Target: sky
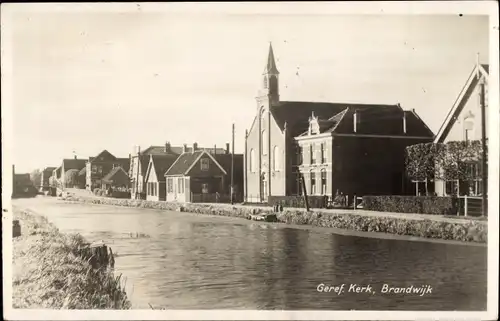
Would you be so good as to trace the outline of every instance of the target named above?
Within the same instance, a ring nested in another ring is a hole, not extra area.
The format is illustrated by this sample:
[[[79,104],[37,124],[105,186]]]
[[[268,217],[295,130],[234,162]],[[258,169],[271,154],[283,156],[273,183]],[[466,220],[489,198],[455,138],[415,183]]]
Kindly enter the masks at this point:
[[[462,15],[363,15],[219,13],[119,12],[94,12],[29,12],[15,14],[11,24],[12,74],[13,159],[18,173],[48,166],[59,166],[63,158],[96,156],[104,148],[118,157],[127,157],[138,144],[143,149],[151,145],[162,145],[167,141],[176,146],[191,145],[195,142],[204,147],[224,147],[231,139],[231,124],[235,124],[236,134],[235,151],[243,153],[244,133],[250,126],[257,109],[256,98],[271,41],[280,75],[280,100],[317,101],[347,103],[400,104],[406,110],[414,109],[432,130],[436,133],[463,86],[476,61],[476,53],[480,54],[480,63],[488,63],[488,16]]]

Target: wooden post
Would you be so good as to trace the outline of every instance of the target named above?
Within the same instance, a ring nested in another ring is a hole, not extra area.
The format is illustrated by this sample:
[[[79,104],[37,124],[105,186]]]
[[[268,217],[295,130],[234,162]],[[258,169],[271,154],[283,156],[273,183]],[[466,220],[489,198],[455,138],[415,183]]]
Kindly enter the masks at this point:
[[[310,210],[308,201],[307,192],[306,188],[305,179],[302,173],[299,173],[299,174],[301,178],[303,192],[304,198],[306,209],[308,211]]]
[[[232,127],[232,142],[231,161],[231,204],[234,204],[234,161],[234,152],[235,134],[235,126],[233,122]]]
[[[468,198],[466,194],[464,197],[464,216],[467,217],[468,213]]]
[[[356,205],[357,201],[356,193],[353,198],[353,209],[356,210],[357,204]]]

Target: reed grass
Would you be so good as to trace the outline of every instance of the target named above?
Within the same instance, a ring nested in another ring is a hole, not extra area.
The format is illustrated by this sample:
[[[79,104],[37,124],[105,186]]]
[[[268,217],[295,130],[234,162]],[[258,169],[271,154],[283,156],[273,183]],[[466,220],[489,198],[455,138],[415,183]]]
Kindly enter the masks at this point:
[[[88,262],[79,257],[78,250],[87,243],[83,237],[77,234],[63,234],[43,217],[27,211],[14,210],[14,218],[20,220],[22,235],[13,239],[13,307],[18,308],[80,309],[128,309],[132,306],[124,290],[125,284],[120,275],[115,276],[113,271],[108,269],[93,269]]]

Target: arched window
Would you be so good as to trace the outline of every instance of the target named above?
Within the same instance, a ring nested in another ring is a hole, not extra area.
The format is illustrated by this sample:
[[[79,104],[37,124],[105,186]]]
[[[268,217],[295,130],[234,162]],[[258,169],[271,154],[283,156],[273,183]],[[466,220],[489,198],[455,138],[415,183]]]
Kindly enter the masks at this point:
[[[310,193],[311,195],[315,195],[316,193],[316,181],[315,172],[311,171],[310,174],[311,191]]]
[[[261,139],[262,141],[262,155],[267,155],[268,145],[268,140],[266,134],[266,130],[264,129],[262,129]]]
[[[327,178],[326,171],[327,170],[323,169],[321,171],[321,195],[325,195],[327,192]]]
[[[255,154],[254,149],[251,149],[250,151],[249,164],[250,172],[255,172]]]
[[[274,146],[273,151],[273,170],[275,171],[279,171],[280,169],[280,161],[279,148],[278,146]]]

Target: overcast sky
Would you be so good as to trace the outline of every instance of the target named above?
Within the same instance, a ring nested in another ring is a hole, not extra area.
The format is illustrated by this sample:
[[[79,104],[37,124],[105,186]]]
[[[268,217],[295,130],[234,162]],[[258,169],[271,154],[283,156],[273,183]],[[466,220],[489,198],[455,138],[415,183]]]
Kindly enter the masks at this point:
[[[390,16],[384,15],[360,16],[245,14],[203,14],[157,13],[136,11],[125,13],[28,13],[16,15],[12,25],[12,64],[14,161],[18,172],[49,166],[58,166],[63,158],[72,158],[74,150],[80,158],[94,156],[104,148],[119,157],[127,157],[135,146],[163,145],[167,139],[174,145],[197,142],[201,146],[223,146],[231,140],[231,123],[236,125],[236,152],[243,152],[244,132],[250,126],[256,111],[255,99],[271,40],[280,73],[280,95],[282,100],[376,103],[400,103],[404,109],[414,109],[435,133],[439,128],[474,66],[479,51],[482,63],[488,63],[488,17],[451,15],[429,16]]]

